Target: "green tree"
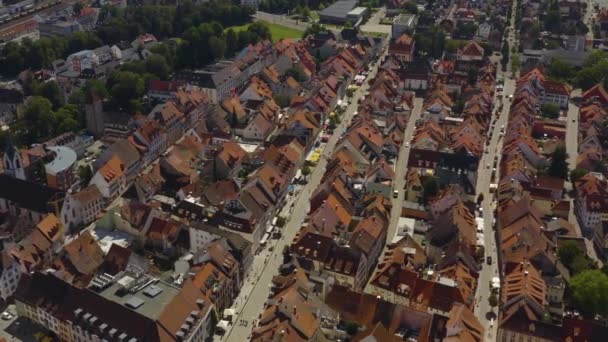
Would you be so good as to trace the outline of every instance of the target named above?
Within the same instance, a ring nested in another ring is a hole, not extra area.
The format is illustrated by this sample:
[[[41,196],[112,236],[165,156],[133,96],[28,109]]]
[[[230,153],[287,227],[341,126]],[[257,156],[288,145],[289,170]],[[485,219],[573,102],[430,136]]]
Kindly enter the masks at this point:
[[[292,68],[288,68],[285,73],[285,76],[290,76],[292,77],[299,82],[303,82],[306,81],[307,78],[303,71],[300,68],[296,67],[290,67]]]
[[[357,322],[351,321],[349,321],[345,323],[345,330],[347,334],[352,336],[356,334],[359,330],[359,325]]]
[[[418,14],[418,8],[416,3],[414,2],[407,2],[402,6],[404,12],[412,14]]]
[[[92,103],[94,98],[105,99],[109,97],[109,93],[107,87],[101,80],[91,79],[86,82],[82,90],[85,97],[86,103]]]
[[[51,135],[53,132],[56,125],[55,117],[52,111],[52,103],[46,98],[38,96],[34,96],[25,107],[23,115],[23,121],[25,137],[25,142],[29,144],[37,142]]]
[[[576,258],[585,254],[579,247],[577,243],[573,241],[565,241],[559,245],[558,250],[558,258],[565,266],[569,267]]]
[[[64,98],[63,93],[56,81],[52,80],[53,81],[48,81],[40,84],[35,87],[34,91],[35,95],[39,96],[44,97],[49,100],[52,104],[53,108],[56,109],[60,107],[64,102]]]
[[[80,112],[77,106],[70,104],[62,107],[54,113],[56,125],[56,133],[73,132],[78,131],[82,126],[84,122],[84,118],[80,116]]]
[[[157,54],[151,54],[145,61],[145,67],[147,72],[153,74],[160,79],[164,80],[168,79],[171,69],[164,56]]]
[[[311,166],[305,165],[302,167],[302,171],[301,171],[303,176],[307,176],[311,174],[312,171],[310,167]]]
[[[251,24],[248,27],[247,31],[254,34],[261,40],[272,40],[272,37],[270,29],[265,23],[261,22],[255,22]]]
[[[556,119],[559,118],[560,112],[560,107],[554,104],[543,104],[541,108],[541,115],[546,118]]]
[[[81,165],[78,169],[78,176],[80,177],[80,181],[82,185],[89,184],[89,183],[93,177],[93,170],[90,165]]]
[[[280,228],[283,228],[287,222],[285,217],[281,216],[277,216],[276,226]]]
[[[589,171],[585,169],[580,168],[576,168],[570,172],[570,181],[574,183],[575,182],[579,179],[588,174]]]
[[[239,46],[238,37],[234,31],[233,29],[228,29],[225,34],[226,50],[226,55],[228,56],[232,56],[239,50]]]
[[[423,184],[423,189],[424,197],[427,199],[434,196],[438,193],[439,189],[439,183],[437,178],[433,176],[429,176],[424,179]]]
[[[488,299],[490,306],[494,308],[494,307],[498,306],[498,299],[497,295],[493,292],[492,292],[489,297]]]
[[[608,314],[608,276],[600,270],[587,270],[578,274],[571,278],[570,285],[572,293],[573,304],[587,317],[594,317],[595,314]]]
[[[208,41],[210,51],[213,58],[213,59],[217,60],[223,58],[226,52],[226,45],[225,41],[215,36],[211,36]]]
[[[554,151],[551,157],[551,161],[548,169],[547,174],[551,176],[563,179],[567,179],[568,175],[568,165],[567,161],[568,155],[567,155],[565,146],[559,145]]]
[[[470,67],[467,71],[467,73],[468,81],[471,86],[475,86],[477,82],[478,74],[478,69],[475,67]]]
[[[548,73],[550,77],[560,81],[564,81],[569,82],[573,79],[576,73],[573,66],[559,58],[553,58],[549,64],[547,70],[548,68]]]
[[[518,53],[514,53],[511,58],[511,69],[514,76],[519,70],[520,66],[520,60],[519,55]]]
[[[117,71],[112,74],[109,79],[108,82],[112,99],[116,105],[126,110],[134,110],[132,100],[139,99],[145,93],[145,84],[143,78],[138,74],[128,71]]]

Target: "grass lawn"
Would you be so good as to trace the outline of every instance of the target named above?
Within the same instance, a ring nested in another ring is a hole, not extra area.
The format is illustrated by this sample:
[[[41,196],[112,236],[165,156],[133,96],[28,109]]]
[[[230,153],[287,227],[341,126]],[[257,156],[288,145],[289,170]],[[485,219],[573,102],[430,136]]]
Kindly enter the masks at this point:
[[[302,38],[303,31],[289,27],[284,26],[277,24],[272,23],[265,21],[260,21],[269,27],[272,36],[272,40],[275,41],[285,38]],[[244,25],[228,27],[233,29],[237,33],[241,31],[247,30],[247,29],[250,24],[244,24]]]

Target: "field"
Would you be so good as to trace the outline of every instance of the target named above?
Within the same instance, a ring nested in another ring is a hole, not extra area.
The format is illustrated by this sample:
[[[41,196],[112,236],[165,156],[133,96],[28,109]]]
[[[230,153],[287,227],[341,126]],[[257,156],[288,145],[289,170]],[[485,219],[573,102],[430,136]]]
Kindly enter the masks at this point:
[[[260,21],[269,27],[272,36],[272,40],[275,41],[285,38],[302,38],[303,31],[288,27],[277,24],[272,23],[265,21]],[[241,31],[246,30],[250,24],[244,24],[246,25],[234,26],[230,27],[237,33]]]

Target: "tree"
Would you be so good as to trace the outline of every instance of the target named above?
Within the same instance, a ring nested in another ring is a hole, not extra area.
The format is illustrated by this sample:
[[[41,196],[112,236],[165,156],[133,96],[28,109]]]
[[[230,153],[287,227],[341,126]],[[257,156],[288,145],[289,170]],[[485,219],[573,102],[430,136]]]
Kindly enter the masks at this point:
[[[560,81],[564,81],[569,82],[573,79],[576,73],[573,66],[559,58],[553,58],[549,64],[547,70],[548,68],[548,73],[550,77]]]
[[[511,70],[513,75],[514,75],[519,71],[520,65],[520,60],[519,55],[518,53],[514,53],[511,59]]]
[[[300,68],[296,67],[290,67],[292,68],[288,68],[285,72],[285,76],[290,76],[292,77],[299,82],[303,82],[306,81],[306,76]]]
[[[247,31],[254,34],[261,40],[272,40],[272,35],[270,29],[265,23],[261,22],[255,22],[248,26],[248,27]]]
[[[26,106],[23,115],[23,123],[25,132],[25,142],[29,144],[37,142],[49,136],[53,132],[56,122],[52,110],[52,104],[48,99],[38,96],[34,96]]]
[[[494,308],[494,307],[498,306],[498,300],[497,295],[493,292],[492,292],[489,297],[488,299],[490,306]]]
[[[233,29],[228,29],[225,33],[226,52],[226,56],[232,57],[230,56],[232,56],[238,51],[240,47],[239,46],[238,37],[234,31]]]
[[[63,93],[56,81],[52,80],[53,81],[48,81],[43,83],[36,86],[34,90],[35,95],[39,96],[44,97],[49,100],[52,104],[53,108],[56,109],[60,107],[64,102]]]
[[[414,2],[406,2],[402,7],[404,12],[412,14],[418,14],[418,8],[416,3]]]
[[[105,85],[101,80],[92,79],[87,81],[82,89],[85,96],[86,103],[92,103],[94,98],[105,99],[109,97],[109,93]]]
[[[570,181],[574,183],[575,182],[579,179],[586,175],[589,171],[585,169],[580,168],[576,168],[570,172]]]
[[[568,165],[567,161],[568,155],[567,155],[565,146],[559,145],[554,151],[552,155],[550,164],[548,169],[547,174],[553,177],[564,179],[567,179],[568,173]]]
[[[146,72],[153,74],[160,79],[164,80],[168,79],[171,69],[166,60],[164,56],[157,54],[151,54],[145,61],[145,66]]]
[[[593,317],[597,314],[604,314],[608,313],[608,276],[600,270],[587,270],[578,274],[571,278],[570,286],[572,293],[573,304],[587,317]]]
[[[112,74],[108,81],[113,102],[120,107],[127,110],[132,110],[133,104],[131,101],[135,99],[139,99],[144,94],[145,86],[143,78],[138,74],[128,71],[117,71]]]
[[[543,104],[541,108],[541,115],[546,118],[556,119],[559,118],[560,112],[560,107],[554,104]]]
[[[286,222],[286,218],[282,216],[278,216],[277,218],[276,225],[277,227],[282,228],[285,226]]]
[[[354,335],[358,332],[359,328],[359,324],[356,322],[352,321],[348,321],[345,325],[345,330],[348,335]]]
[[[82,3],[79,1],[78,1],[74,3],[72,7],[73,13],[75,16],[79,16],[81,12],[84,7]]]
[[[475,67],[470,67],[467,71],[467,73],[468,81],[471,86],[475,86],[477,82],[478,73],[478,69]]]
[[[216,60],[223,58],[225,54],[226,50],[226,43],[221,39],[215,36],[211,36],[208,41],[209,47],[211,54],[212,58]]]
[[[439,189],[439,183],[437,178],[433,176],[429,176],[424,179],[423,185],[423,189],[424,197],[427,199],[434,196],[438,193]]]
[[[306,165],[304,165],[301,172],[303,176],[307,176],[311,174],[312,171],[311,170],[310,166]]]
[[[584,255],[584,253],[579,247],[577,243],[573,241],[566,241],[559,245],[558,250],[558,258],[565,266],[569,267],[574,260],[578,257]]]
[[[90,165],[81,165],[78,170],[79,177],[82,185],[85,185],[89,183],[93,175],[93,173]]]

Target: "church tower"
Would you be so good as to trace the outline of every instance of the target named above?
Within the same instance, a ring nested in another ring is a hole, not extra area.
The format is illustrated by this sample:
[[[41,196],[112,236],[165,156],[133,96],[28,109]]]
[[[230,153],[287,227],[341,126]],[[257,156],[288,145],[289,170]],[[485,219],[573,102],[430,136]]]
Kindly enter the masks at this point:
[[[3,163],[5,174],[9,175],[22,180],[26,180],[25,171],[20,151],[16,148],[9,135],[6,141],[5,148],[5,152],[3,156]]]

